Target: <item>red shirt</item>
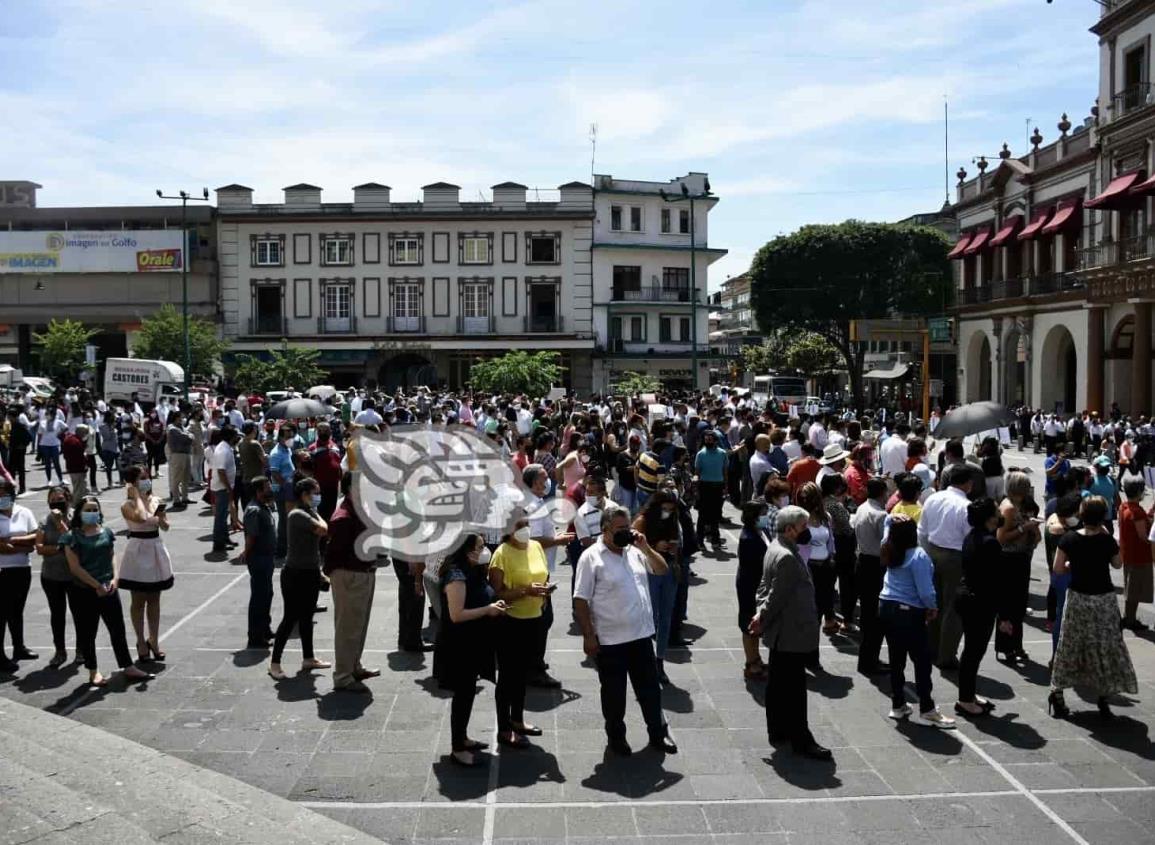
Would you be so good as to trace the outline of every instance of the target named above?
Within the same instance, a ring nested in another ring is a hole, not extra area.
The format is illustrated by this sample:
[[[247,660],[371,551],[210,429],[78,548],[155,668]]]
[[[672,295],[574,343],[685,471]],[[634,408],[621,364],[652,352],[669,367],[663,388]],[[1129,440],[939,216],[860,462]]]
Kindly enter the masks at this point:
[[[870,471],[856,464],[851,464],[845,471],[844,476],[846,480],[850,497],[859,505],[863,504],[867,498],[866,485],[871,476]]]
[[[82,473],[87,471],[87,462],[85,452],[85,441],[81,439],[74,433],[69,433],[64,438],[61,444],[61,454],[64,460],[66,471],[70,473]]]
[[[817,459],[805,457],[794,462],[788,472],[786,480],[791,486],[792,494],[796,493],[804,484],[814,482],[821,467]]]
[[[1150,545],[1147,539],[1147,535],[1136,530],[1136,521],[1148,522],[1148,516],[1139,503],[1128,501],[1119,508],[1119,530],[1121,558],[1124,564],[1133,566],[1150,565],[1152,560]]]
[[[341,454],[331,440],[324,444],[315,442],[309,446],[308,450],[312,457],[314,477],[322,488],[336,488],[339,484],[342,473],[341,466]]]
[[[375,568],[376,560],[364,560],[356,553],[356,542],[365,527],[348,499],[342,499],[328,522],[328,539],[324,555],[323,571],[327,574],[338,568],[355,571],[369,571]]]

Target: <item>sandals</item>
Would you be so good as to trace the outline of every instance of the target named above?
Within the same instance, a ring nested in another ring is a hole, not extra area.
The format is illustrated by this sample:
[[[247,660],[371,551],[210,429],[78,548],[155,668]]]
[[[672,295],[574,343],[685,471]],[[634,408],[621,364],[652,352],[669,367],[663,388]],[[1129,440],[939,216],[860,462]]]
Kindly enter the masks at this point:
[[[100,672],[95,672],[90,675],[89,686],[95,688],[102,688],[108,686],[108,680]]]
[[[840,623],[834,620],[832,620],[825,623],[822,628],[823,632],[829,635],[839,633],[841,629]]]
[[[270,664],[268,671],[268,675],[276,681],[282,681],[287,679],[288,677],[279,664]]]
[[[479,761],[473,754],[471,750],[465,749],[466,750],[453,751],[449,757],[450,761],[459,766],[471,768],[479,765]]]
[[[138,641],[136,647],[138,658],[138,662],[147,662],[150,658],[150,648],[147,641]]]
[[[508,735],[503,735],[499,734],[497,740],[499,746],[514,749],[524,749],[531,746],[526,736],[515,731]]]
[[[121,670],[125,679],[133,681],[141,681],[154,679],[155,675],[140,669],[133,664]]]
[[[156,661],[164,661],[166,658],[166,653],[160,650],[157,644],[147,640],[146,644],[153,657]]]

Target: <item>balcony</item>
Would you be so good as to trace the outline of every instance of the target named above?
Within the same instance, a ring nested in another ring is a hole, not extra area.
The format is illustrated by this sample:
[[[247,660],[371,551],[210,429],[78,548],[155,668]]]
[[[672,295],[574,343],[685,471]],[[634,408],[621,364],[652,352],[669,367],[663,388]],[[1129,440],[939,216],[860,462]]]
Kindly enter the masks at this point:
[[[1131,237],[1116,242],[1106,240],[1097,245],[1078,250],[1078,270],[1092,270],[1130,262],[1147,260],[1155,256],[1155,232]]]
[[[1085,285],[1074,273],[1049,273],[1036,276],[994,282],[960,291],[960,305],[977,305],[1010,299],[1048,295],[1081,289]]]
[[[476,335],[491,334],[494,332],[494,325],[492,316],[471,317],[465,316],[458,316],[456,322],[458,334]]]
[[[661,285],[642,286],[638,288],[629,288],[615,284],[612,291],[612,301],[643,302],[670,303],[690,303],[692,299],[690,287],[665,287]]]
[[[413,333],[422,334],[426,333],[426,318],[423,316],[391,316],[387,318],[387,333]]]
[[[693,344],[689,341],[660,341],[617,338],[612,337],[597,344],[597,351],[603,354],[643,357],[690,357],[693,353]],[[698,356],[703,357],[710,355],[710,346],[706,341],[700,339],[698,345]]]
[[[323,316],[317,318],[317,330],[318,334],[356,334],[356,319],[354,316],[344,317],[327,317]]]
[[[248,318],[248,336],[270,336],[283,337],[288,335],[288,321],[279,315],[260,315]]]
[[[1118,118],[1147,107],[1155,103],[1155,86],[1148,82],[1131,84],[1113,97],[1113,117]]]
[[[562,316],[550,315],[552,316],[526,316],[524,319],[523,329],[525,333],[533,334],[536,333],[560,333],[564,331],[564,321]]]

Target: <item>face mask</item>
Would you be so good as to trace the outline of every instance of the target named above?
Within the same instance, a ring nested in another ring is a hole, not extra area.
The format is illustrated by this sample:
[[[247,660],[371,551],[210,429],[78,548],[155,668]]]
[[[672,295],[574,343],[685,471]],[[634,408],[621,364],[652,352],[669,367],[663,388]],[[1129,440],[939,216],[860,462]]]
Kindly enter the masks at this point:
[[[789,504],[789,495],[783,495],[778,497],[777,502],[777,506],[780,508],[786,508]]]
[[[580,458],[580,462],[584,465],[588,465],[589,461],[589,456],[587,455],[582,455]]]
[[[311,499],[312,507],[315,509],[319,508],[322,498],[320,494],[312,494]]]
[[[10,496],[4,496],[0,498],[0,510],[10,510],[13,506],[13,498]]]
[[[478,565],[483,566],[487,566],[490,564],[492,557],[492,552],[486,547],[482,547],[478,560]]]
[[[758,528],[761,530],[766,531],[770,529],[770,520],[769,515],[765,514],[759,516],[757,523]]]
[[[1078,526],[1080,521],[1077,516],[1073,516],[1065,519],[1065,524],[1069,527],[1074,528]]]
[[[809,528],[807,527],[797,534],[795,541],[797,545],[801,546],[810,544],[811,538],[811,533]]]
[[[67,502],[63,501],[54,501],[49,504],[50,510],[64,514],[67,510]]]
[[[141,494],[148,495],[152,489],[152,484],[151,480],[145,479],[140,479],[136,485],[138,490]]]
[[[586,501],[593,507],[596,508],[601,508],[603,501],[603,497],[599,496],[589,496]]]
[[[86,511],[81,513],[81,520],[84,525],[98,525],[101,521],[101,513],[94,511]]]
[[[275,493],[279,492],[281,488],[281,484],[274,482],[270,482],[270,488],[274,494]]]
[[[614,545],[620,548],[625,548],[633,543],[633,534],[630,529],[624,528],[614,532],[611,539]]]
[[[515,530],[512,537],[520,544],[527,544],[531,538],[531,533],[528,526],[524,526]]]
[[[668,510],[663,509],[661,513],[662,513],[662,519],[671,519],[674,515],[674,511]]]

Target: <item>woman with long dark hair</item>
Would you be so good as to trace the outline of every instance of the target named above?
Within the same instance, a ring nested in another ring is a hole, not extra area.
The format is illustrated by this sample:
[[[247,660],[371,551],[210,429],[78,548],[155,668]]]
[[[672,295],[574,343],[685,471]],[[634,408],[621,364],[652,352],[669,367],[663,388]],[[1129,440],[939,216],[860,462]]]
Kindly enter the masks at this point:
[[[993,703],[976,695],[975,688],[979,665],[988,647],[1001,606],[1012,592],[1007,583],[1007,572],[1002,565],[1002,550],[995,533],[1000,521],[998,507],[993,499],[984,496],[968,505],[967,517],[971,530],[964,540],[962,551],[962,581],[956,596],[956,604],[963,622],[964,646],[960,662],[958,682],[959,695],[955,707],[956,713],[967,717],[986,716],[995,708]],[[1010,622],[1004,621],[998,624],[1009,626]]]
[[[492,556],[481,535],[471,533],[464,537],[460,546],[444,560],[438,573],[443,595],[443,611],[434,656],[434,674],[441,686],[453,692],[451,707],[451,760],[463,766],[476,766],[475,753],[488,747],[486,743],[468,739],[467,730],[479,678],[496,681],[493,620],[506,612],[505,602],[495,599],[495,594],[486,577]]]
[[[828,634],[838,633],[840,627],[834,613],[834,596],[837,573],[835,561],[836,545],[831,520],[819,488],[814,482],[808,482],[798,490],[796,502],[809,513],[810,543],[799,550],[810,571],[814,586],[817,610],[824,620],[823,631]]]
[[[129,531],[129,536],[121,561],[121,586],[131,593],[130,615],[135,633],[138,658],[143,661],[153,658],[162,662],[166,656],[159,646],[160,603],[161,593],[171,588],[174,582],[170,556],[160,533],[169,529],[165,506],[153,492],[151,479],[144,477],[144,467],[135,466],[126,468],[122,476],[126,486],[126,499],[120,509]]]
[[[681,534],[679,525],[677,496],[660,488],[647,501],[633,523],[633,529],[644,534],[652,547],[662,555],[667,564],[667,571],[661,575],[647,574],[655,629],[655,651],[658,676],[661,683],[668,685],[669,681],[664,671],[664,660],[668,646],[677,589],[677,578],[674,571],[678,564],[678,556]]]
[[[53,668],[61,666],[67,659],[65,632],[66,628],[66,612],[69,608],[69,586],[74,580],[69,568],[66,551],[61,539],[69,532],[69,515],[70,491],[62,485],[54,485],[49,489],[47,497],[49,512],[37,531],[35,549],[42,558],[40,576],[40,581],[49,605],[51,628],[54,646],[54,654],[48,665]],[[79,649],[79,630],[75,604],[71,608],[78,646],[76,658],[79,663],[84,657]]]

